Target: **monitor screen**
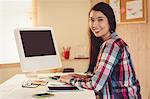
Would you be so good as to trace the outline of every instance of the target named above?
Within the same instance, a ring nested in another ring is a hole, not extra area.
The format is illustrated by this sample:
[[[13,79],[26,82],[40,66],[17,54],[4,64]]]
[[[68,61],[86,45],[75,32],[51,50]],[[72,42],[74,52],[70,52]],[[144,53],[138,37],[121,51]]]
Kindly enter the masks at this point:
[[[29,28],[17,28],[15,31],[15,35],[16,43],[18,50],[18,55],[19,53],[21,67],[23,72],[29,72],[43,70],[48,69],[52,69],[62,67],[60,58],[59,53],[56,42],[54,35],[54,32],[52,27],[31,27]]]
[[[32,30],[30,31],[20,31],[22,42],[25,55],[25,57],[32,57],[36,56],[49,55],[56,55],[56,53],[53,40],[52,35],[50,30]],[[36,32],[36,36],[35,34]]]

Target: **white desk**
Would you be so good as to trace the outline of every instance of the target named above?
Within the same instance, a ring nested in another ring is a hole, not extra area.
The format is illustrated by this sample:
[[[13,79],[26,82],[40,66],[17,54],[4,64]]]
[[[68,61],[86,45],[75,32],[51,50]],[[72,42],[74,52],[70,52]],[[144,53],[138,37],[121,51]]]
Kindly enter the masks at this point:
[[[0,99],[35,99],[31,96],[34,94],[40,93],[43,92],[47,92],[47,86],[39,86],[36,88],[22,88],[22,84],[23,82],[26,78],[26,76],[22,74],[18,74],[9,79],[5,82],[0,85]],[[96,99],[94,92],[90,90],[85,90],[83,91],[79,91],[63,92],[53,92],[55,95],[51,97],[47,98],[43,98],[46,99],[60,99],[58,98],[63,99]],[[42,74],[43,77],[47,77],[51,74]]]

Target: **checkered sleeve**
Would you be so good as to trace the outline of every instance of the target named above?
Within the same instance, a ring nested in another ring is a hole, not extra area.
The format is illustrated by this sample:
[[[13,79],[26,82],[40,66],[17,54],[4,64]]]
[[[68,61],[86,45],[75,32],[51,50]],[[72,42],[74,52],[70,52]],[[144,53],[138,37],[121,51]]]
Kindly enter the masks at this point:
[[[103,51],[101,55],[99,55],[98,60],[97,66],[98,64],[98,66],[95,72],[95,74],[92,78],[91,81],[92,79],[92,85],[94,89],[94,90],[98,91],[102,89],[108,79],[112,72],[114,68],[114,67],[117,63],[119,59],[118,57],[119,55],[120,47],[114,42],[108,42],[105,46]]]
[[[114,43],[116,42],[110,42],[109,44],[108,42],[103,50],[103,51],[102,55],[97,55],[99,56],[98,59],[97,63],[98,67],[95,72],[95,75],[88,81],[83,81],[79,79],[71,79],[70,82],[71,84],[79,87],[88,89],[92,89],[96,91],[97,91],[101,90],[113,70],[113,66],[117,63],[118,59],[119,58],[116,58],[119,52],[119,48],[120,49],[118,45],[116,44]]]

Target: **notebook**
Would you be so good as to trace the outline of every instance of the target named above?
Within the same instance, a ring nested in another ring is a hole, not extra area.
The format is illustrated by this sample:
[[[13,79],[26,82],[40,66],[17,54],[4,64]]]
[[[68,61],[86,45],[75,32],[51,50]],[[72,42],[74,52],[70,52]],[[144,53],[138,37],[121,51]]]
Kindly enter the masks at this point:
[[[71,91],[80,90],[75,86],[71,86],[73,85],[64,84],[66,85],[56,85],[48,86],[48,91],[70,91],[73,90]]]
[[[47,86],[48,86],[48,91],[72,91],[70,90],[75,91],[76,89],[76,91],[80,89],[75,86],[68,84],[60,82],[57,80],[52,80],[50,81],[49,82]]]

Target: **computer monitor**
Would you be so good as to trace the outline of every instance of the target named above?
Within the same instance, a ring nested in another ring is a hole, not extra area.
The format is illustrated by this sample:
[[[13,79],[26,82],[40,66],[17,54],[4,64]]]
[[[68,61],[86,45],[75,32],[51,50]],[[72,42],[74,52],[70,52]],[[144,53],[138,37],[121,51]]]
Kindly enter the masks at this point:
[[[55,38],[53,28],[51,27],[31,27],[27,28],[19,28],[15,29],[15,37],[18,50],[18,52],[20,60],[21,68],[23,72],[33,72],[41,70],[49,69],[53,69],[62,67],[61,61],[60,58],[58,49]]]

